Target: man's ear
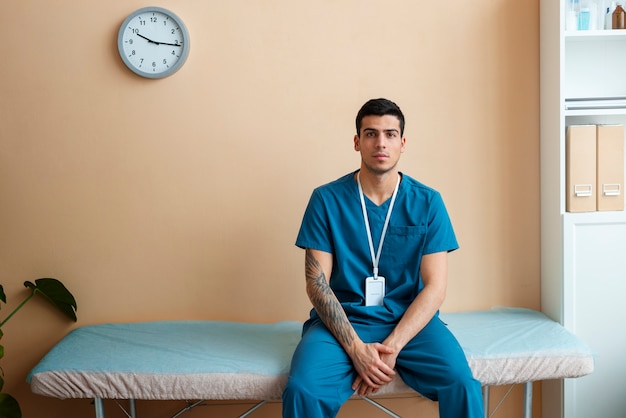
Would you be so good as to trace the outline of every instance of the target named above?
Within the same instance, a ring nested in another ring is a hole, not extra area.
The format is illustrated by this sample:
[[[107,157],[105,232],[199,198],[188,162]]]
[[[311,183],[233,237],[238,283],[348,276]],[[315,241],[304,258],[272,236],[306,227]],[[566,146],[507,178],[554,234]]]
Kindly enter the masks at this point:
[[[355,134],[354,139],[354,147],[355,151],[360,151],[359,137],[360,136]]]

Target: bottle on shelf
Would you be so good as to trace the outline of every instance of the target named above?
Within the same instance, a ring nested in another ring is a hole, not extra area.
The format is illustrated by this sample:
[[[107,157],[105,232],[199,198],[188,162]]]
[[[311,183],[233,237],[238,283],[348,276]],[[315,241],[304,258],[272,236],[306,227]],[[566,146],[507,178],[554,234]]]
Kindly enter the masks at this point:
[[[577,27],[578,30],[594,30],[598,29],[597,23],[598,19],[597,4],[597,0],[579,0],[579,7]]]
[[[568,0],[567,4],[566,13],[566,31],[574,31],[578,30],[580,7],[579,0]]]
[[[612,28],[612,15],[615,10],[616,6],[617,6],[616,1],[612,1],[606,8],[605,13],[605,20],[604,29],[609,30],[613,29]]]
[[[612,14],[612,29],[626,29],[625,21],[626,13],[623,7],[621,2],[617,2],[615,9]]]

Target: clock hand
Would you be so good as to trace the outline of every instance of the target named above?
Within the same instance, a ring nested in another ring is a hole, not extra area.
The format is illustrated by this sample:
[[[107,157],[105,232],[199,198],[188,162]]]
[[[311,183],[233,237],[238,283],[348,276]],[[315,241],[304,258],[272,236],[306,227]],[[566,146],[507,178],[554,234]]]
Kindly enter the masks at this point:
[[[183,45],[170,43],[154,41],[138,33],[137,34],[138,36],[146,40],[150,43],[153,43],[157,45],[164,45],[181,47]]]
[[[168,43],[162,42],[158,42],[158,44],[172,46],[180,47],[183,45],[179,44]]]

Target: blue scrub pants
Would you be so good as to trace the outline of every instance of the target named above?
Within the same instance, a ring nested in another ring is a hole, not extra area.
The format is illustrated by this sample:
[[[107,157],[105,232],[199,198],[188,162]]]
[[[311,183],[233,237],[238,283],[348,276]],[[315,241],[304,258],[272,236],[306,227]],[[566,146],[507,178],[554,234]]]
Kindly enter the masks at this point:
[[[439,402],[440,418],[484,418],[481,383],[474,379],[463,351],[456,339],[437,315],[414,339],[409,342],[397,357],[396,370],[406,384],[427,398]],[[351,360],[337,341],[319,319],[306,326],[301,340],[294,354],[287,384],[283,394],[283,418],[327,418],[336,416],[340,408],[354,393],[351,386],[357,375],[353,367]],[[355,330],[364,342],[381,342],[393,331],[394,325],[365,325],[353,324]]]

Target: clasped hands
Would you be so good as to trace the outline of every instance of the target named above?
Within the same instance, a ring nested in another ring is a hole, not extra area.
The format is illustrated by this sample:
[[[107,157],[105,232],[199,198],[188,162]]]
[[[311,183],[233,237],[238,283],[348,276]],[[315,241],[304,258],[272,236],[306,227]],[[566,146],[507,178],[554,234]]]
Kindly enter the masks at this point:
[[[397,353],[390,347],[380,343],[370,343],[363,345],[361,349],[357,350],[352,357],[353,363],[358,375],[353,383],[352,388],[361,396],[367,396],[375,393],[383,386],[391,382],[396,373],[394,369],[398,352]]]

